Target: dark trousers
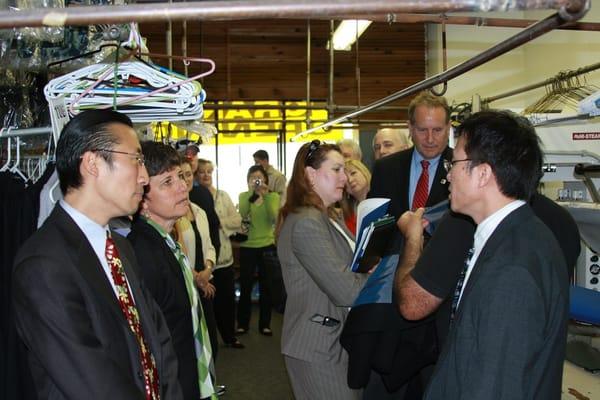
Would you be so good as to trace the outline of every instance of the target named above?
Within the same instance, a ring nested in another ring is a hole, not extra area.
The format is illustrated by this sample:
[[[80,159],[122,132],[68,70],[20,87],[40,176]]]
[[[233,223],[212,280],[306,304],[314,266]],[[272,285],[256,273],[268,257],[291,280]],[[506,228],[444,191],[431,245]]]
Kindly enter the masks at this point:
[[[206,322],[212,349],[212,356],[216,363],[218,348],[217,327],[215,319],[215,314],[213,304],[213,299],[208,299],[202,296],[201,291],[198,291],[200,297],[203,310],[203,316]]]
[[[424,394],[424,391],[434,370],[435,365],[427,365],[408,382],[401,387],[395,392],[392,393],[388,392],[381,377],[381,375],[374,371],[371,371],[370,379],[367,385],[364,389],[363,396],[363,400],[421,400]]]
[[[251,312],[251,296],[254,280],[254,276],[256,269],[258,269],[259,287],[259,329],[270,328],[271,312],[272,303],[271,296],[271,278],[269,269],[269,265],[265,262],[264,255],[265,251],[270,250],[275,246],[270,246],[259,248],[240,248],[240,295],[238,307],[237,320],[238,328],[248,329],[249,327]]]
[[[273,309],[282,314],[284,313],[287,296],[283,279],[281,267],[275,246],[274,246],[264,252],[264,259],[270,273],[272,294],[271,296]]]
[[[234,271],[232,265],[231,267],[220,268],[213,271],[213,283],[216,288],[216,293],[213,302],[217,327],[224,343],[231,344],[235,342],[235,300]]]

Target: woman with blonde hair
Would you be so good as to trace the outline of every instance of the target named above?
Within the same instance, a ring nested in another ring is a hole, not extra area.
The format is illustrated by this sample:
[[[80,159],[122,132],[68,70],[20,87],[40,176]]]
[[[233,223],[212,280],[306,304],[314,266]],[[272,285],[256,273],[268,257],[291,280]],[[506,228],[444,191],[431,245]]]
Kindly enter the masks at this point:
[[[367,167],[360,161],[351,159],[345,161],[345,172],[347,177],[347,181],[345,189],[345,195],[340,202],[345,224],[352,233],[356,236],[356,212],[358,203],[365,200],[370,189],[371,174]]]

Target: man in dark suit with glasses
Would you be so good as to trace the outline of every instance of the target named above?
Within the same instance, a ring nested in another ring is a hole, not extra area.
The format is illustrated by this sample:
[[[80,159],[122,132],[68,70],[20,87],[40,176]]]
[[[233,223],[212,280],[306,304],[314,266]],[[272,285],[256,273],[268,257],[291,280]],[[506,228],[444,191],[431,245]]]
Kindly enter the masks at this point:
[[[108,219],[133,214],[137,210],[149,180],[139,142],[128,116],[108,110],[90,110],[77,115],[64,127],[57,145],[56,168],[64,197],[41,227],[21,248],[15,260],[12,295],[17,330],[25,345],[35,388],[40,399],[183,399],[177,379],[177,363],[168,328],[160,310],[135,273],[136,258],[127,240],[109,229]]]

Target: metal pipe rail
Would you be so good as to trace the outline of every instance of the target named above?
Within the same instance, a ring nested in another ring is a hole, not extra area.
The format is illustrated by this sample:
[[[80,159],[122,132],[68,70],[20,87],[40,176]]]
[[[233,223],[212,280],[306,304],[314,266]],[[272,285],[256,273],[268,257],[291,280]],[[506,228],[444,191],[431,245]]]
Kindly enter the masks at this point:
[[[238,110],[324,110],[328,108],[327,103],[321,102],[312,102],[311,105],[265,105],[247,104],[245,105],[235,104],[235,100],[226,102],[213,103],[209,102],[203,103],[203,108],[206,110],[231,110],[229,109]],[[332,108],[334,112],[339,111],[355,110],[358,106],[352,105],[333,105]],[[405,111],[409,108],[405,106],[387,106],[385,107],[380,107],[379,110],[386,111]]]
[[[367,15],[339,15],[335,19],[368,19],[374,22],[397,23],[428,23],[452,25],[465,25],[479,27],[525,28],[537,22],[537,20],[524,19],[518,18],[502,18],[475,16],[470,16],[439,14],[420,14],[416,13],[404,14],[399,14],[387,13],[389,14]],[[600,23],[592,22],[571,22],[555,29],[564,30],[600,31]],[[321,19],[324,20],[330,18],[324,18],[314,17],[315,20]]]
[[[373,15],[404,13],[432,13],[468,11],[476,12],[536,9],[565,9],[574,14],[583,8],[586,0],[521,0],[517,1],[493,0],[442,0],[333,0],[326,2],[319,0],[253,0],[251,1],[211,1],[199,2],[134,4],[121,6],[88,6],[47,9],[32,9],[20,11],[8,11],[0,12],[0,29],[7,28],[104,24],[111,23],[198,20],[256,19],[261,18],[291,18],[300,19],[323,18],[333,19],[341,15],[361,14],[366,16]]]
[[[4,129],[0,134],[0,139],[6,138],[17,137],[33,136],[40,135],[47,135],[52,133],[52,127],[36,127],[32,128],[17,129],[19,128],[11,129]]]
[[[595,70],[600,69],[600,63],[596,63],[591,65],[574,70],[565,72],[560,74],[556,76],[545,80],[541,82],[529,85],[483,99],[480,101],[483,103],[488,104],[494,101],[529,91],[549,85],[559,80],[564,80],[572,78]]]
[[[324,124],[301,132],[292,138],[293,141],[305,135],[355,117],[395,101],[409,96],[423,90],[429,89],[439,84],[446,82],[471,70],[503,54],[548,32],[565,23],[575,21],[583,17],[589,9],[589,2],[586,2],[581,8],[574,11],[568,11],[566,7],[561,9],[556,13],[544,19],[474,57],[443,72],[408,87],[363,107],[339,117],[331,120]]]

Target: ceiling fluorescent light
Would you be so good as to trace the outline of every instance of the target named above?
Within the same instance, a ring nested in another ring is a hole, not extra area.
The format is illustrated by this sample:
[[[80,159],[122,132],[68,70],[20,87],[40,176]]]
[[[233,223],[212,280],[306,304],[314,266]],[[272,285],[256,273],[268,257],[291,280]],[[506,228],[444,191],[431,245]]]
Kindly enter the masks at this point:
[[[335,50],[350,51],[352,45],[363,32],[365,31],[372,21],[366,20],[343,20],[336,29],[333,35],[333,45]]]

